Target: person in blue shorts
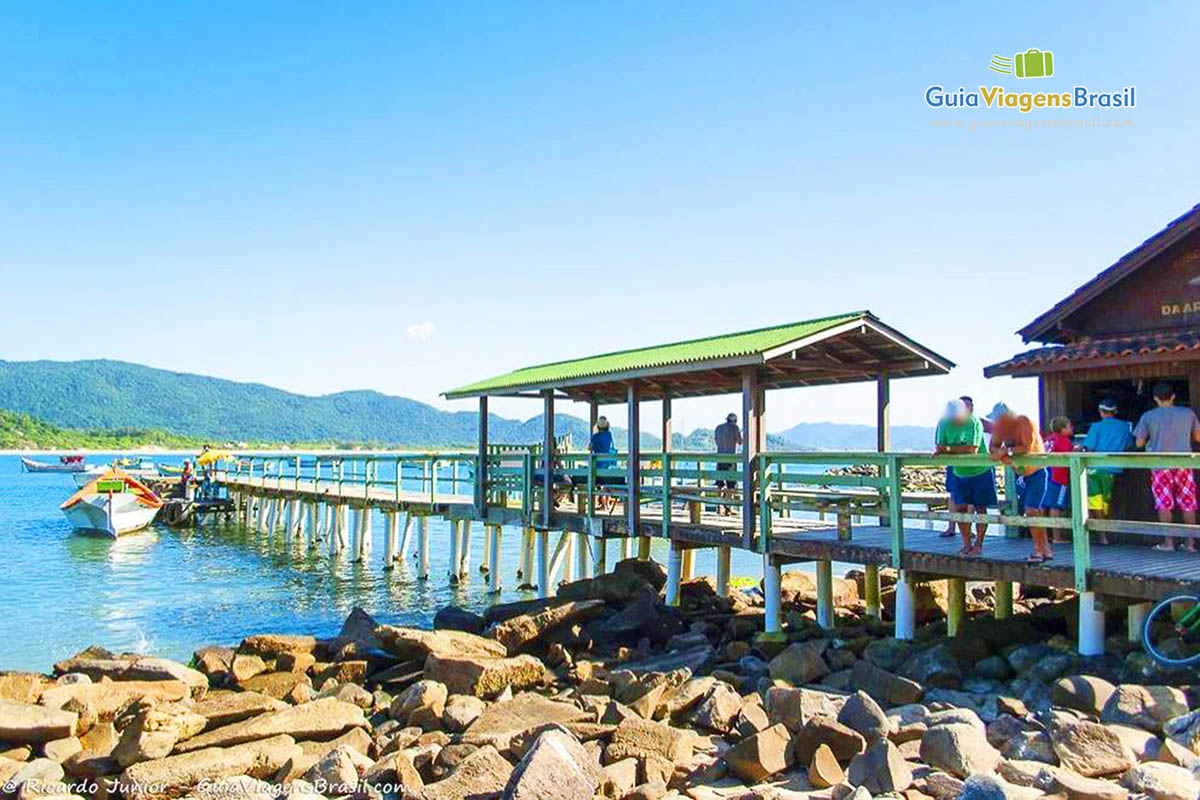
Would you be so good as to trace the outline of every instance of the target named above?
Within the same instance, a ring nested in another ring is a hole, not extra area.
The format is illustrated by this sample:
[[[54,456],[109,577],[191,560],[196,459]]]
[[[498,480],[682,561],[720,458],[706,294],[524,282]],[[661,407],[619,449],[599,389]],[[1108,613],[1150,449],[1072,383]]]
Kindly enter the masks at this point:
[[[988,454],[983,426],[960,397],[948,402],[946,411],[935,432],[935,455]],[[987,513],[988,508],[998,506],[993,469],[989,466],[951,466],[946,486],[950,496],[950,510],[955,513],[973,512],[979,514]],[[965,555],[981,553],[987,528],[987,523],[977,523],[974,543],[971,538],[971,523],[961,521],[958,526],[963,545],[960,552]]]

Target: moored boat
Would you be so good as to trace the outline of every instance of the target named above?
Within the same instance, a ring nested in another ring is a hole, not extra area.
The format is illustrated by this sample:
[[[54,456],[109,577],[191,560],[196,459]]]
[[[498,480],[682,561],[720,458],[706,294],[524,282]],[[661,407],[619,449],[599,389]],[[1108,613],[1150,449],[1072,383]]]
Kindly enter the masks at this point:
[[[83,472],[75,473],[73,477],[77,486],[82,487],[104,474],[110,468],[105,466],[94,466]],[[136,479],[144,481],[162,477],[156,467],[149,468],[123,469],[124,473]]]
[[[33,473],[45,472],[50,473],[81,473],[93,468],[84,462],[84,456],[80,455],[61,456],[58,463],[47,463],[24,457],[20,459],[25,471]]]
[[[164,503],[157,495],[133,476],[117,467],[111,467],[90,481],[60,506],[65,516],[78,531],[99,533],[113,538],[147,527],[153,520]]]

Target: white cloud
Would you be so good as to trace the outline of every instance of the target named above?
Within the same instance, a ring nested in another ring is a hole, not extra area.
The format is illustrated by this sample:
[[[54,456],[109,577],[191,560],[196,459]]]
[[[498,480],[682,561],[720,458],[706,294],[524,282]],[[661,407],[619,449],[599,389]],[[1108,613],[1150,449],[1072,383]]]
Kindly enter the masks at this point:
[[[430,339],[436,330],[433,322],[429,320],[425,320],[417,323],[411,324],[407,326],[407,336],[409,340],[416,341],[424,341]]]

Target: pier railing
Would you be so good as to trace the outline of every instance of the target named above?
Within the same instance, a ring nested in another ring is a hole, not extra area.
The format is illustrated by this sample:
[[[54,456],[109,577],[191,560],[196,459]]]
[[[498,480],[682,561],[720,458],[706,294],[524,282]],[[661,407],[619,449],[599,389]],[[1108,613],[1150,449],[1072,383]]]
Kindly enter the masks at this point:
[[[753,481],[748,482],[740,454],[681,452],[640,452],[637,487],[629,491],[629,454],[555,453],[551,467],[556,512],[575,512],[593,518],[616,514],[614,507],[632,502],[661,517],[663,537],[681,521],[672,514],[683,509],[689,522],[702,525],[698,510],[732,509],[739,525],[744,487],[754,485],[753,545],[761,552],[769,552],[778,521],[800,511],[822,515],[833,509],[839,514],[839,536],[853,537],[850,517],[872,517],[891,529],[892,564],[899,567],[905,550],[905,521],[944,522],[998,525],[1011,537],[1030,527],[1070,531],[1076,587],[1085,591],[1091,562],[1091,532],[1199,538],[1200,526],[1093,517],[1087,508],[1089,470],[1103,467],[1130,470],[1200,468],[1200,454],[1100,453],[1082,452],[1017,456],[1000,465],[983,455],[936,456],[919,453],[836,452],[770,452],[758,455],[751,464]],[[276,454],[241,454],[223,474],[252,486],[339,495],[350,500],[475,504],[476,476],[486,474],[486,506],[516,510],[532,523],[542,512],[545,467],[538,447],[490,447],[484,471],[475,452]],[[996,514],[949,512],[945,492],[915,490],[904,483],[904,469],[953,467],[992,467],[1003,473],[1005,491]],[[1067,468],[1071,499],[1069,512],[1053,517],[1023,513],[1015,486],[1017,472],[1044,467]]]

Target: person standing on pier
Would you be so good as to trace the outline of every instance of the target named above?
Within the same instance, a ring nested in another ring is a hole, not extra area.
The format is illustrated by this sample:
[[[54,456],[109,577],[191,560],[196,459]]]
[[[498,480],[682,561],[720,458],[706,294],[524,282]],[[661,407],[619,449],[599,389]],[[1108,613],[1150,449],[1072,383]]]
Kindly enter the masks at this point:
[[[1191,453],[1193,442],[1200,442],[1200,423],[1192,409],[1175,406],[1175,391],[1169,383],[1159,382],[1152,392],[1157,407],[1144,413],[1133,431],[1137,447],[1145,447],[1147,452],[1170,453]],[[1196,523],[1197,499],[1195,482],[1192,470],[1187,468],[1151,469],[1151,485],[1155,508],[1162,523],[1172,523],[1175,509],[1180,510],[1183,523],[1192,525]],[[1175,550],[1174,537],[1168,536],[1154,549],[1168,551]],[[1181,548],[1190,552],[1195,550],[1194,540],[1186,538]]]
[[[969,406],[960,397],[948,402],[945,414],[935,430],[935,455],[971,455],[987,453],[982,423],[972,414]],[[976,467],[952,466],[947,473],[947,486],[950,496],[950,508],[953,513],[968,513],[986,514],[989,507],[998,506],[993,470],[990,466]],[[971,541],[971,522],[959,522],[958,526],[963,545],[960,552],[965,555],[981,554],[987,527],[987,523],[977,523],[975,543]]]
[[[596,454],[611,454],[617,452],[607,418],[599,415],[589,443],[589,452]],[[616,508],[617,498],[602,494],[599,498],[598,503],[602,510],[608,508]],[[597,459],[596,466],[598,470],[605,470],[614,469],[617,461],[610,459]],[[611,485],[619,483],[621,479],[610,476],[597,476],[596,483],[600,486]]]
[[[1070,510],[1070,467],[1053,466],[1048,468],[1048,477],[1042,506],[1050,517],[1065,518]],[[1052,419],[1050,423],[1050,434],[1043,439],[1048,453],[1068,453],[1074,450],[1073,438],[1075,429],[1069,418],[1061,415]],[[1068,532],[1061,528],[1054,528],[1051,535],[1052,543],[1070,543]]]
[[[1114,398],[1105,398],[1099,404],[1100,420],[1090,426],[1081,448],[1085,452],[1118,453],[1130,450],[1135,445],[1130,422],[1117,418],[1118,404]],[[1110,514],[1115,476],[1123,471],[1118,467],[1095,467],[1087,469],[1088,502],[1089,514],[1099,519],[1107,518]],[[1097,535],[1097,543],[1108,544],[1107,534],[1101,530]]]
[[[1005,405],[998,403],[991,416],[993,428],[989,452],[992,459],[1011,465],[1013,456],[1046,452],[1039,430],[1028,416],[1015,414]],[[1014,467],[1017,478],[1017,492],[1023,502],[1025,514],[1031,517],[1044,516],[1044,503],[1049,470],[1038,466]],[[1053,559],[1053,551],[1045,528],[1030,526],[1030,533],[1033,543],[1033,551],[1027,560],[1029,564],[1039,564]]]
[[[725,422],[715,428],[714,435],[716,447],[718,454],[735,454],[743,441],[741,430],[737,424],[737,414],[731,413],[726,416]],[[732,500],[737,486],[737,481],[720,479],[716,481],[718,489],[718,496]],[[718,471],[734,470],[736,464],[732,462],[719,462],[716,466]],[[733,515],[733,508],[728,505],[723,505],[720,510],[720,514]]]

